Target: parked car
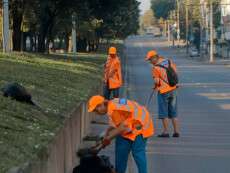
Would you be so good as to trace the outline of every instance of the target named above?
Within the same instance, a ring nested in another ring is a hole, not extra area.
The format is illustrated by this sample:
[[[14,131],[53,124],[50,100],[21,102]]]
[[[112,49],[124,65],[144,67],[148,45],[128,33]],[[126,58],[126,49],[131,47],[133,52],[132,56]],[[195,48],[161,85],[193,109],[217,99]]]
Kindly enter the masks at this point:
[[[189,53],[190,58],[191,57],[195,57],[199,56],[199,53],[197,49],[195,48],[190,48]]]
[[[156,37],[158,37],[162,36],[162,34],[160,28],[155,26],[152,26],[148,27],[144,30],[146,30],[146,35],[152,35]]]

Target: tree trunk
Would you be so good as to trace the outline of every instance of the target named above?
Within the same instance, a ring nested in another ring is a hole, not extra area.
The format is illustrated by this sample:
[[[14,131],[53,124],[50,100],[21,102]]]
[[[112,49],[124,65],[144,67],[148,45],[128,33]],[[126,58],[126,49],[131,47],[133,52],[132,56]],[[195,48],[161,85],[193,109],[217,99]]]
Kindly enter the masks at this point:
[[[22,37],[20,36],[22,36],[21,31],[22,20],[23,16],[22,12],[19,12],[16,8],[14,12],[13,10],[13,51],[20,51],[21,49],[21,41]]]
[[[27,51],[26,43],[27,39],[28,35],[29,37],[28,31],[26,34],[26,32],[21,35],[23,35],[22,44],[22,51]]]
[[[52,40],[53,40],[53,36],[52,33],[53,27],[54,26],[53,23],[52,17],[49,22],[49,25],[47,33],[47,37],[45,47],[46,49],[45,50],[48,54],[49,52],[49,45]]]
[[[72,51],[72,37],[70,35],[68,39],[69,40],[68,43],[68,52],[71,53]]]
[[[38,39],[38,52],[42,52],[44,53],[47,49],[48,51],[48,46],[50,38],[51,38],[52,32],[53,27],[54,19],[55,18],[51,17],[48,19],[44,22],[43,21],[40,27],[40,31]]]
[[[40,52],[44,53],[46,48],[45,40],[48,32],[49,25],[48,23],[44,24],[44,23],[40,26],[40,30],[38,38],[38,52]]]
[[[34,36],[35,34],[34,35],[32,34],[29,36],[30,40],[30,49],[29,49],[32,53],[35,49],[36,52],[36,44],[34,39],[32,39],[36,37]]]
[[[45,37],[43,32],[40,32],[39,36],[38,37],[38,52],[40,52],[44,53],[45,51]]]
[[[65,51],[68,52],[69,48],[69,37],[68,33],[66,33],[64,34],[65,46]]]

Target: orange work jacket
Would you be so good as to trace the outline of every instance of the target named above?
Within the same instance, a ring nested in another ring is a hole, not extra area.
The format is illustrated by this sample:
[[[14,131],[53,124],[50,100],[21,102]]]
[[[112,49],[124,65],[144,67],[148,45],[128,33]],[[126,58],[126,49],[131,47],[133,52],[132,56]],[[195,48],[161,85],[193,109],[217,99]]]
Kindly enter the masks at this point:
[[[108,85],[109,89],[115,89],[121,87],[122,83],[121,65],[120,61],[118,57],[114,58],[112,58],[109,56],[105,65],[104,72],[104,82]]]
[[[141,135],[145,138],[147,138],[153,135],[154,133],[154,127],[152,119],[149,112],[148,111],[145,107],[140,105],[136,102],[121,98],[116,98],[114,99],[109,101],[108,108],[108,115],[110,119],[110,124],[115,127],[117,127],[122,123],[125,125],[126,129],[121,135],[125,138],[126,138],[133,141],[135,140],[136,136]]]
[[[154,79],[155,83],[155,89],[159,91],[162,94],[175,90],[178,87],[176,86],[171,87],[168,83],[167,72],[166,74],[166,69],[163,68],[158,66],[154,66],[152,70],[152,75]],[[167,67],[168,66],[168,62],[169,60],[162,58],[161,59],[157,64],[159,64]],[[176,71],[177,71],[177,69],[175,63],[174,63],[170,60],[172,68]]]

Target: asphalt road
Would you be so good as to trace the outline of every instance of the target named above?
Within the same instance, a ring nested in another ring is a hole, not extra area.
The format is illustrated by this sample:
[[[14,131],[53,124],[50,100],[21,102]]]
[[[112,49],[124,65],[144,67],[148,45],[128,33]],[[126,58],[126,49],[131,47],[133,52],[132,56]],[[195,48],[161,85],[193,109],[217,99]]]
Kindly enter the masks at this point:
[[[151,66],[144,61],[144,57],[147,51],[153,48],[158,50],[159,54],[167,58],[171,57],[176,63],[179,71],[180,83],[181,86],[178,91],[178,101],[181,137],[177,139],[172,138],[166,139],[160,139],[156,137],[149,139],[147,148],[149,173],[230,173],[230,68],[223,65],[212,65],[186,57],[184,49],[178,48],[169,48],[168,44],[163,38],[153,38],[149,36],[134,36],[128,38],[125,42],[125,52],[126,58],[122,61],[126,63],[123,70],[125,73],[125,84],[123,88],[123,96],[127,96],[130,99],[138,101],[139,103],[146,104],[148,97],[152,90],[153,82],[151,75]],[[160,133],[161,123],[157,119],[156,94],[148,108],[153,114],[156,133]],[[136,173],[135,166],[131,172]]]

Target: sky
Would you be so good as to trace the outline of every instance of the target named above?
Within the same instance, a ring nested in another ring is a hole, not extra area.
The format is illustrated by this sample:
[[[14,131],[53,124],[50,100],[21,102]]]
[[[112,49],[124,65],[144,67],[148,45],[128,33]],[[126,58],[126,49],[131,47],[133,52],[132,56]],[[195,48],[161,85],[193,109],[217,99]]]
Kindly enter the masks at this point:
[[[142,14],[149,9],[150,9],[150,0],[137,0],[142,3],[140,5],[141,14]]]

